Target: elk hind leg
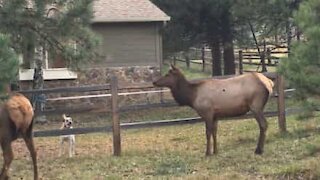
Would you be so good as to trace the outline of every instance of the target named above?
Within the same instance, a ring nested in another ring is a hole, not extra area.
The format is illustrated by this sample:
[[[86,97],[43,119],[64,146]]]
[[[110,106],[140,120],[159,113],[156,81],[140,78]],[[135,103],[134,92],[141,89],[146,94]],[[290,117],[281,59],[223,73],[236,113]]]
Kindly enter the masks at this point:
[[[38,175],[37,158],[37,153],[35,148],[33,139],[31,130],[30,132],[29,132],[25,134],[23,134],[23,138],[29,151],[33,162],[34,176],[34,180],[37,180],[38,179]]]
[[[260,131],[257,147],[255,151],[255,154],[259,154],[259,155],[263,154],[264,144],[265,142],[266,132],[268,125],[263,113],[264,112],[253,112],[256,120],[259,126]]]
[[[0,180],[7,180],[9,178],[8,175],[8,171],[10,167],[10,165],[13,159],[13,153],[11,145],[11,141],[3,141],[2,143],[1,141],[1,145],[3,153],[4,163],[3,161],[3,166],[0,176]]]

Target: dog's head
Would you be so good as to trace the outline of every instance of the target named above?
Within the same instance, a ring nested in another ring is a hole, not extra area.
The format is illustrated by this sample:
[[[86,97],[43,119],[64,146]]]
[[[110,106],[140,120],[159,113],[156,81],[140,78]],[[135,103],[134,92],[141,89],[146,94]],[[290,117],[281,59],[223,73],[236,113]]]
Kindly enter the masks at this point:
[[[71,128],[73,123],[72,118],[70,116],[66,116],[65,114],[62,115],[63,119],[63,127],[66,128]]]

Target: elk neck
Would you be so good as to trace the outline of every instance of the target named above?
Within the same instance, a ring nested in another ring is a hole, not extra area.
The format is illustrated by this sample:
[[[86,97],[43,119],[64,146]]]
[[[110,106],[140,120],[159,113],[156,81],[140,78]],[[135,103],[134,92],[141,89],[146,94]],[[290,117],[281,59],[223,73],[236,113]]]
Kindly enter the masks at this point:
[[[175,100],[180,106],[184,106],[184,105],[188,106],[193,107],[193,103],[195,98],[196,92],[196,87],[185,79],[186,78],[182,76],[171,89],[172,96],[173,96]]]

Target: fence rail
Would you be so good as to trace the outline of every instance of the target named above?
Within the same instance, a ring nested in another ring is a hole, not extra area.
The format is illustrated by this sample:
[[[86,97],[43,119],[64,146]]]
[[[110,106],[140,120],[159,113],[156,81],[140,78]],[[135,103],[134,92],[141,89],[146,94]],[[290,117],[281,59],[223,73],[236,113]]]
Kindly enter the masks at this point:
[[[131,129],[150,128],[166,126],[182,125],[189,124],[193,124],[198,123],[204,121],[199,117],[192,117],[190,118],[184,118],[168,120],[164,120],[146,121],[142,122],[126,123],[120,123],[121,130],[122,129]],[[98,127],[78,128],[70,129],[54,130],[50,130],[38,131],[34,132],[34,137],[40,137],[61,136],[59,135],[82,134],[96,133],[107,132],[112,132],[112,126],[104,126],[102,127]],[[250,113],[245,115],[236,117],[230,118],[219,119],[219,121],[230,120],[249,119],[255,117]],[[266,112],[264,113],[265,117],[273,117],[277,116],[277,111],[273,111],[271,112]],[[285,114],[294,113],[292,112],[294,111],[290,110]]]

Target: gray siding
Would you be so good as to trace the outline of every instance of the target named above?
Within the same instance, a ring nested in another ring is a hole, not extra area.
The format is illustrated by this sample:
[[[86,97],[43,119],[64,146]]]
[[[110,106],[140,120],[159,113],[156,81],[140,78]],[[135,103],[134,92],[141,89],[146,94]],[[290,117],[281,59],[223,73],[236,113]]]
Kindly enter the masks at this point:
[[[102,62],[99,63],[99,66],[115,67],[122,66],[160,66],[160,61],[162,58],[161,42],[161,38],[159,30],[160,23],[150,22],[144,23],[105,23],[93,24],[93,30],[101,36],[102,40],[102,44],[100,48],[100,52],[103,56]]]

